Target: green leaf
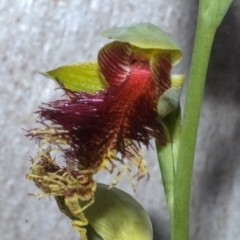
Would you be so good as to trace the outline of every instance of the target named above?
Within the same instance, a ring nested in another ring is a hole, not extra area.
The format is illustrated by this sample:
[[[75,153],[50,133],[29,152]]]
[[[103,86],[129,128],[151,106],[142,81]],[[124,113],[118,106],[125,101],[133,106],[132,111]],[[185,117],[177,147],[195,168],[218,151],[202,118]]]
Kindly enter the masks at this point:
[[[148,215],[142,206],[131,196],[125,192],[119,189],[115,188],[107,189],[110,187],[107,185],[98,183],[97,189],[95,195],[95,201],[93,205],[92,205],[84,211],[84,214],[95,233],[91,231],[87,234],[93,236],[93,238],[89,238],[89,240],[95,239],[112,240],[152,240],[153,236],[152,227],[151,222]]]
[[[101,76],[99,70],[98,63],[96,62],[85,62],[83,63],[77,63],[75,64],[62,66],[60,67],[42,74],[54,80],[59,84],[64,86],[67,89],[74,91],[82,91],[92,93],[101,90],[106,87],[109,86]]]
[[[150,23],[140,23],[131,25],[127,26],[109,29],[102,31],[101,36],[123,42],[127,42],[134,46],[144,49],[157,49],[171,54],[172,60],[174,64],[176,64],[181,61],[182,57],[182,53],[181,49],[177,46],[165,32],[156,26]]]

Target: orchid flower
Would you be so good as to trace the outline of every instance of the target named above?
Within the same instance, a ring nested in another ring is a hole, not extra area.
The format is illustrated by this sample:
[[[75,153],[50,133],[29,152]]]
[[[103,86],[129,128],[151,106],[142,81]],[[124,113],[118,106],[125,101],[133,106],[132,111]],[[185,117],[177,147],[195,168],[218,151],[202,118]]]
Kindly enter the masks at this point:
[[[97,186],[93,179],[93,175],[103,169],[111,172],[117,168],[117,175],[112,183],[114,186],[126,172],[130,172],[130,180],[135,176],[139,179],[147,175],[148,171],[140,149],[140,144],[150,147],[150,139],[154,139],[162,145],[166,145],[167,141],[161,119],[176,107],[172,109],[168,104],[174,102],[177,86],[183,85],[180,77],[171,77],[172,66],[180,61],[182,56],[181,51],[163,31],[150,23],[143,23],[120,28],[116,28],[103,31],[102,36],[116,40],[105,45],[98,53],[98,61],[65,66],[43,74],[54,79],[65,92],[65,98],[51,102],[42,106],[38,112],[40,121],[45,127],[28,131],[28,136],[38,141],[41,149],[35,159],[28,175],[28,179],[33,180],[40,189],[46,194],[53,195],[57,201],[63,197],[67,208],[80,220],[88,224],[82,211],[94,203],[94,194]],[[60,168],[55,161],[54,154],[58,151],[62,152],[67,166]],[[79,207],[79,200],[88,203],[84,206]],[[86,232],[80,227],[79,232],[85,236]],[[132,173],[132,167],[136,167],[138,172]]]

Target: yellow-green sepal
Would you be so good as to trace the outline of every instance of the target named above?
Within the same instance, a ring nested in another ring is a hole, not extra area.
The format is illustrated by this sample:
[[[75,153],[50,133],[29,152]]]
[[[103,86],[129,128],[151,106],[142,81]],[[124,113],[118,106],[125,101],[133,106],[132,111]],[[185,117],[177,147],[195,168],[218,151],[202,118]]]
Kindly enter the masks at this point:
[[[109,29],[102,31],[101,36],[123,42],[127,42],[136,47],[143,49],[155,49],[159,50],[164,53],[171,54],[171,59],[173,64],[176,64],[181,61],[182,57],[182,52],[179,46],[175,44],[167,34],[161,29],[154,25],[150,23],[137,23],[139,24],[127,25],[129,26],[120,27]]]
[[[110,186],[103,184],[98,184],[97,189],[95,195],[95,202],[88,208],[83,212],[88,221],[91,226],[87,233],[89,240],[100,240],[98,239],[107,240],[152,240],[153,238],[153,234],[151,222],[148,215],[142,206],[131,196],[125,192],[119,189],[115,188],[108,189]]]
[[[96,62],[85,62],[81,63],[78,63],[70,65],[65,65],[45,73],[40,73],[54,80],[59,84],[64,86],[64,88],[65,88],[72,91],[78,91],[78,92],[82,91],[92,93],[103,89],[108,86],[108,85],[101,75],[100,75],[98,63]]]

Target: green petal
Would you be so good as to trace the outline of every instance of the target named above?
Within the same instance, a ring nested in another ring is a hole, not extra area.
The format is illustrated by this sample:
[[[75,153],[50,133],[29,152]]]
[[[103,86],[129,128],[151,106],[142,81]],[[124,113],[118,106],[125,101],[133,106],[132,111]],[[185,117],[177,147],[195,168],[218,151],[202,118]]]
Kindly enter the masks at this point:
[[[127,42],[134,46],[144,49],[157,49],[161,50],[166,53],[171,53],[171,58],[173,63],[176,64],[181,61],[182,57],[182,53],[181,49],[177,46],[165,32],[156,26],[150,23],[139,23],[137,24],[104,30],[101,34],[101,36],[123,42]]]
[[[99,239],[99,235],[104,240],[152,240],[153,236],[152,227],[151,222],[148,215],[141,205],[136,201],[133,197],[121,190],[116,188],[108,189],[109,186],[102,184],[98,184],[97,189],[95,195],[95,201],[93,205],[92,205],[84,211],[85,216],[88,220],[89,223],[94,230],[95,234],[91,232],[87,234],[96,235],[94,239]],[[88,240],[92,240],[90,236]]]
[[[80,63],[69,65],[65,65],[55,69],[42,74],[54,80],[59,84],[64,86],[66,89],[74,91],[82,91],[92,93],[101,90],[106,87],[109,86],[101,76],[99,71],[99,67],[97,62],[83,62],[85,63]]]

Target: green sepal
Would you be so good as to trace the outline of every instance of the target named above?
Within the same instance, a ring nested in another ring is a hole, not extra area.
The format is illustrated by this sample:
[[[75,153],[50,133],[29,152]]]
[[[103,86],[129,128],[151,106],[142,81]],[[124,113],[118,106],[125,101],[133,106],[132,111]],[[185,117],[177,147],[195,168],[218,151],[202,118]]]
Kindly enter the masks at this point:
[[[153,240],[153,234],[151,222],[148,215],[142,206],[131,196],[125,192],[119,189],[115,188],[107,189],[110,187],[107,185],[98,183],[96,192],[95,193],[95,202],[88,208],[83,212],[88,221],[91,226],[89,232],[87,233],[89,240],[97,240],[102,238],[104,240],[137,240]],[[94,231],[95,232],[91,231],[91,227]],[[81,201],[79,205],[82,205]],[[91,235],[94,238],[90,238]]]
[[[127,42],[134,46],[143,49],[155,49],[160,50],[165,53],[171,54],[171,58],[174,65],[181,61],[182,57],[182,51],[171,39],[163,30],[154,25],[150,23],[137,23],[139,24],[127,25],[129,26],[120,27],[109,29],[102,31],[101,36],[123,42]]]
[[[173,199],[174,189],[174,179],[176,170],[177,162],[179,141],[181,130],[181,117],[180,104],[179,102],[185,77],[185,75],[171,75],[171,85],[172,87],[165,91],[161,96],[158,101],[157,108],[159,116],[159,120],[163,126],[167,144],[163,146],[156,142],[157,152],[160,167],[162,176],[165,193],[167,203],[171,214],[173,210],[173,205],[174,197]]]
[[[173,201],[174,172],[174,160],[172,154],[172,149],[171,138],[168,130],[166,126],[162,123],[162,124],[164,128],[165,135],[167,142],[166,146],[164,146],[160,145],[156,140],[156,145],[158,160],[161,172],[164,189],[166,200],[170,213],[170,215],[173,208],[173,204],[174,200]]]
[[[65,65],[45,73],[40,73],[56,81],[59,85],[63,85],[66,89],[73,91],[78,91],[78,92],[82,91],[92,93],[103,89],[108,86],[108,85],[101,75],[100,75],[98,63],[96,62],[84,62],[82,63],[78,63],[70,65]]]
[[[164,188],[166,199],[171,216],[173,211],[174,197],[174,184],[175,174],[177,170],[177,162],[181,131],[181,113],[179,104],[177,109],[169,114],[164,118],[161,121],[164,128],[165,135],[167,140],[167,145],[163,146],[156,142],[157,152],[158,159],[162,176]]]

